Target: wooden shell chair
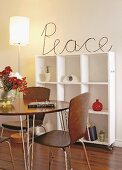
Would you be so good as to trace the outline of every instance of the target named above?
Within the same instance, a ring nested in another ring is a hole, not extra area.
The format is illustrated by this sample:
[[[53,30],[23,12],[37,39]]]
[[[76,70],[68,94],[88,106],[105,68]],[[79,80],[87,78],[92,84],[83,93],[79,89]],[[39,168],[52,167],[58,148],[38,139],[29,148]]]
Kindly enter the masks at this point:
[[[71,145],[77,141],[79,140],[83,145],[83,147],[85,154],[89,170],[91,170],[85,146],[82,139],[84,136],[86,128],[88,111],[89,99],[89,93],[83,93],[71,99],[69,108],[68,123],[68,131],[62,130],[54,130],[46,133],[37,137],[35,137],[35,142],[39,144],[48,146],[51,148],[55,147],[58,148],[62,148],[64,152],[65,156],[65,158],[66,170],[68,170],[68,167],[70,167],[70,170],[72,169],[70,157],[70,145]],[[49,160],[49,168],[50,170],[51,163],[53,156],[52,152],[50,149]]]
[[[2,143],[6,142],[8,144],[9,150],[10,155],[13,168],[13,170],[14,170],[14,165],[12,151],[10,141],[9,142],[10,138],[8,137],[0,137],[0,143]],[[1,167],[0,166],[0,168],[1,168]]]
[[[25,100],[30,99],[33,101],[45,101],[49,100],[50,93],[50,89],[43,87],[29,87],[27,88],[28,92],[26,95],[23,95],[23,99]],[[2,123],[2,128],[1,137],[3,134],[3,129],[6,128],[10,130],[21,130],[21,128],[20,121],[10,121]],[[39,114],[35,116],[35,127],[38,126],[39,126],[43,127],[44,131],[46,132],[46,130],[44,126],[43,126],[43,122],[45,114]],[[22,125],[23,123],[23,128],[26,132],[27,128],[27,123],[26,119],[24,119]],[[29,124],[31,128],[33,123],[32,117],[33,116],[29,116]]]

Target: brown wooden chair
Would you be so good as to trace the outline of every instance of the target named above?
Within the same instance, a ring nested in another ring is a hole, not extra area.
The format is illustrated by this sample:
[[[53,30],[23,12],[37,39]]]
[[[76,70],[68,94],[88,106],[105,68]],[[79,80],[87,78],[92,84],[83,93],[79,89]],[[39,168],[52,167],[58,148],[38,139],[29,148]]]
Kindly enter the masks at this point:
[[[46,133],[37,137],[35,137],[35,142],[39,144],[48,146],[51,148],[55,147],[58,148],[62,148],[64,152],[65,156],[66,170],[68,170],[68,167],[70,167],[70,170],[72,169],[70,157],[70,145],[71,145],[79,140],[83,145],[83,147],[88,165],[89,169],[90,170],[91,170],[86,150],[85,145],[82,139],[84,136],[86,128],[88,112],[89,100],[89,93],[83,93],[71,99],[69,108],[68,121],[68,131],[62,130],[54,130]],[[49,168],[50,170],[51,162],[53,157],[53,153],[50,149],[49,160]]]
[[[43,87],[28,87],[27,89],[28,93],[25,95],[23,95],[23,99],[25,100],[30,99],[33,101],[48,101],[50,96],[50,89]],[[2,128],[1,137],[3,134],[3,129],[5,128],[11,130],[21,130],[21,128],[20,121],[10,121],[2,123]],[[43,127],[44,131],[46,132],[46,130],[44,126],[43,126],[43,122],[45,114],[39,114],[35,116],[35,127],[38,126],[39,126]],[[23,129],[26,130],[27,130],[27,123],[26,118],[25,121],[24,119],[22,123],[23,125]],[[32,116],[29,116],[29,123],[30,127],[32,127],[33,121]]]
[[[12,151],[10,141],[9,142],[10,138],[8,137],[0,137],[0,143],[2,143],[6,142],[8,144],[9,150],[10,155],[13,169],[14,170],[14,164]]]

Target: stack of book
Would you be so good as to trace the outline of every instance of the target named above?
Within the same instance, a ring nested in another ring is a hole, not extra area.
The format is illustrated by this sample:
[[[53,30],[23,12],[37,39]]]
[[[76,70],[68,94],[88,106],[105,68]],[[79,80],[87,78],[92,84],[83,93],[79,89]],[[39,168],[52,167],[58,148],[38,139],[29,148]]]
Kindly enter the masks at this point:
[[[97,133],[96,126],[87,126],[86,128],[85,139],[89,141],[92,141],[97,140]]]

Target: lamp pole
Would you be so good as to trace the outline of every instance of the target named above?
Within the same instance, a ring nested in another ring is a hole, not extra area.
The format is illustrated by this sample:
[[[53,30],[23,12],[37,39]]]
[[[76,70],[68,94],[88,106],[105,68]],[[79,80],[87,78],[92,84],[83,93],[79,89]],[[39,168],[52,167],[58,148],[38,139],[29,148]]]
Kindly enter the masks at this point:
[[[18,72],[21,73],[20,66],[20,43],[18,43]]]

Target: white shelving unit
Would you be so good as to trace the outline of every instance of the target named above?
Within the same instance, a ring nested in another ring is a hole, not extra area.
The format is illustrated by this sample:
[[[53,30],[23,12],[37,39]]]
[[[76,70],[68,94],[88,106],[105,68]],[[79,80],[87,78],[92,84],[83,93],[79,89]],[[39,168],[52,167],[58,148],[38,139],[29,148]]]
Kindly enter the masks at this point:
[[[51,89],[51,95],[50,99],[54,99],[68,101],[73,97],[81,93],[89,91],[90,93],[89,117],[89,122],[94,125],[95,125],[97,129],[97,134],[101,130],[105,130],[105,135],[106,137],[105,142],[95,141],[85,141],[87,142],[107,145],[110,146],[115,142],[115,56],[114,52],[109,52],[107,53],[93,53],[77,55],[70,55],[48,56],[36,56],[35,60],[36,68],[36,86],[43,86],[47,87]],[[92,105],[97,98],[102,102],[103,106],[103,110],[98,112],[92,110]],[[49,70],[51,74],[51,78],[49,82],[45,82],[44,74],[45,72],[46,66],[49,66]],[[77,81],[71,80],[63,82],[65,76],[75,75],[77,77]]]

